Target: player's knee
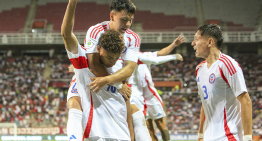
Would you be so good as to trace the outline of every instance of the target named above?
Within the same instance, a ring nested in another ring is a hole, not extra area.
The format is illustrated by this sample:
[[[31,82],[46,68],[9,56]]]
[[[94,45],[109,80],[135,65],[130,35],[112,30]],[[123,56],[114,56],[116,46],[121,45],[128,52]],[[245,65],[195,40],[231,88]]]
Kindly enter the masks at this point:
[[[69,99],[67,105],[68,103],[69,110],[72,109],[77,109],[83,111],[81,105],[81,101],[80,97],[73,97]]]
[[[133,114],[139,111],[139,109],[135,104],[131,104],[131,113]]]

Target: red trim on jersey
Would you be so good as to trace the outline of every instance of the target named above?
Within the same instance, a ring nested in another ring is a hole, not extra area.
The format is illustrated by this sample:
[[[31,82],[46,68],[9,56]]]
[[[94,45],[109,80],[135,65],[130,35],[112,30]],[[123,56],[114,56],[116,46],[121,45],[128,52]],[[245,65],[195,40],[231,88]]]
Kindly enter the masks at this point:
[[[130,89],[132,86],[132,84],[127,84],[127,85]]]
[[[72,83],[76,81],[76,78],[74,79],[70,82],[69,88],[68,91],[70,88]]]
[[[207,62],[206,61],[205,59],[204,61],[203,61],[196,66],[196,68],[202,64]]]
[[[158,100],[161,104],[163,108],[163,104],[159,97],[158,97],[156,93],[149,85],[149,83],[147,79],[146,80],[146,76],[145,74],[145,79],[147,83],[148,87],[150,91]]]
[[[135,42],[135,47],[139,47],[140,44],[139,37],[137,34],[129,29],[126,31],[127,32],[125,33],[132,34],[136,41]]]
[[[233,74],[237,73],[236,72],[235,68],[232,63],[226,56],[225,56],[220,57],[225,60],[228,64]]]
[[[129,39],[129,48],[131,44],[131,38],[130,37],[126,37]]]
[[[82,56],[77,57],[79,58],[71,58],[70,60],[74,67],[74,68],[79,69],[88,68],[88,65],[86,57]]]
[[[222,69],[221,70],[220,65],[219,67],[218,65],[221,76],[226,83],[230,86],[227,79],[224,75]]]
[[[92,94],[90,90],[90,96],[91,100],[89,101],[91,101],[91,105],[89,115],[87,124],[85,130],[83,137],[83,140],[81,141],[84,141],[85,138],[89,138],[90,133],[92,124],[93,116],[93,105]]]
[[[231,68],[230,70],[227,64],[225,61],[226,60],[220,59],[219,60],[223,62],[227,68],[231,76],[232,76],[232,75]]]
[[[195,72],[196,77],[199,69],[199,68],[195,71]]]
[[[81,44],[80,46],[81,48],[85,50],[87,49],[85,48],[84,48]]]
[[[96,30],[99,26],[99,25],[95,27],[94,27],[90,34],[90,39],[91,37],[94,33],[92,32],[96,31]]]
[[[90,35],[91,38],[96,39],[97,36],[99,32],[103,31],[104,30],[102,26],[100,25],[99,25],[93,29]]]
[[[225,135],[227,136],[228,140],[229,141],[237,141],[231,132],[227,124],[227,120],[225,108],[224,109],[224,123]]]
[[[143,113],[145,117],[147,115],[146,110],[147,112],[147,106],[145,100],[144,98],[144,106]]]
[[[137,65],[144,64],[143,62],[138,59],[137,64]]]

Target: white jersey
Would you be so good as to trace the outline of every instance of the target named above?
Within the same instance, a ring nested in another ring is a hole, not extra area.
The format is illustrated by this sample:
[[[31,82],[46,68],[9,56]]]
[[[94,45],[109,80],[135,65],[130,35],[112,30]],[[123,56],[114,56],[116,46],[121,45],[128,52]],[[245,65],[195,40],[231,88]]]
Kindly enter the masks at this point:
[[[207,62],[205,61],[201,62],[196,68],[196,76],[198,88],[198,92],[200,96],[204,110],[205,115],[204,130],[204,140],[210,141],[219,140],[243,140],[243,137],[241,137],[243,130],[241,119],[241,107],[240,103],[237,99],[238,96],[244,92],[248,92],[246,87],[242,70],[237,62],[229,56],[222,53],[220,53],[220,58],[209,67],[211,68],[207,68]]]
[[[95,75],[91,73],[88,67],[85,48],[78,44],[78,53],[74,54],[68,51],[67,52],[69,58],[75,69],[75,73],[77,86],[77,91],[81,98],[81,102],[83,111],[83,118],[82,125],[83,123],[84,132],[83,139],[88,138],[91,140],[97,138],[113,139],[122,140],[130,140],[129,129],[126,121],[127,117],[126,104],[124,99],[122,96],[114,86],[107,85],[101,89],[98,93],[93,92],[88,85],[91,82],[90,77],[95,77]]]
[[[130,61],[137,62],[138,57],[138,53],[140,46],[140,37],[134,32],[132,30],[128,29],[123,35],[124,38],[125,48],[123,52],[120,57],[122,59],[125,61],[127,60]],[[110,29],[110,21],[105,21],[89,28],[85,39],[85,43],[86,53],[97,53],[97,47],[99,39],[101,35],[101,34],[105,32],[105,30]]]

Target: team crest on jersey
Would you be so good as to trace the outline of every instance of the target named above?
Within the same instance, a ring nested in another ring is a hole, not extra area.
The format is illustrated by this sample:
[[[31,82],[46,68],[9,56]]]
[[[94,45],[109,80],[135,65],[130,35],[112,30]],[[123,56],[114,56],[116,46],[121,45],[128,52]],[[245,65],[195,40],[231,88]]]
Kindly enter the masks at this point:
[[[216,78],[215,74],[213,72],[209,77],[209,83],[213,84],[215,82]]]
[[[125,53],[127,49],[127,47],[125,47],[123,52],[121,53]]]
[[[86,41],[86,48],[90,48],[93,47],[95,41],[93,41],[90,39]]]
[[[77,90],[77,88],[73,88],[71,91],[71,93],[78,93]]]

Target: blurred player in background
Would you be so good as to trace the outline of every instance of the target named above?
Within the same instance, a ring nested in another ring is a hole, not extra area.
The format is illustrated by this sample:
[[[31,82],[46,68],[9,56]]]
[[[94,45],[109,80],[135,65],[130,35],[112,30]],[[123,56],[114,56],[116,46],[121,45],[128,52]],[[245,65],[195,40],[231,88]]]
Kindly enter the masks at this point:
[[[196,77],[198,88],[198,92],[200,96],[202,103],[201,113],[200,117],[199,140],[212,141],[216,140],[241,141],[245,141],[252,140],[252,105],[246,86],[242,70],[238,63],[234,59],[229,56],[224,54],[220,51],[223,41],[222,31],[218,25],[211,24],[209,25],[204,25],[199,27],[194,37],[192,44],[193,48],[194,48],[196,57],[207,59],[200,63],[196,68]]]
[[[137,64],[138,64],[133,74],[132,88],[132,92],[131,99],[134,99],[140,110],[144,110],[145,111],[143,111],[147,118],[147,124],[151,137],[153,141],[157,141],[158,140],[154,132],[153,121],[154,120],[158,128],[161,132],[162,138],[165,141],[166,141],[170,140],[170,136],[164,120],[163,117],[166,117],[165,112],[163,108],[163,105],[162,100],[159,94],[158,94],[153,82],[151,74],[150,69],[151,64],[158,65],[156,64],[161,64],[170,61],[175,60],[179,60],[183,61],[183,59],[181,55],[180,54],[168,55],[173,49],[183,43],[185,40],[184,36],[180,36],[175,39],[173,43],[159,51],[151,52],[139,52],[138,59],[139,59]],[[144,109],[144,107],[148,108]]]

